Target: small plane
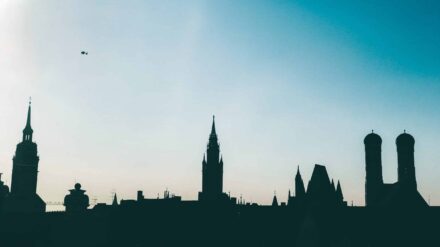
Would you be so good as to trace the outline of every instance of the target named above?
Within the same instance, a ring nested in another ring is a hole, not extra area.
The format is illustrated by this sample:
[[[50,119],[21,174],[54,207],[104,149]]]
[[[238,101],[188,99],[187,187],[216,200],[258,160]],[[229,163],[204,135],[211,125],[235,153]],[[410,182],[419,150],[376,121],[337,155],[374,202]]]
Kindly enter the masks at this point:
[[[88,55],[88,52],[86,51],[81,51],[81,54],[84,55]]]

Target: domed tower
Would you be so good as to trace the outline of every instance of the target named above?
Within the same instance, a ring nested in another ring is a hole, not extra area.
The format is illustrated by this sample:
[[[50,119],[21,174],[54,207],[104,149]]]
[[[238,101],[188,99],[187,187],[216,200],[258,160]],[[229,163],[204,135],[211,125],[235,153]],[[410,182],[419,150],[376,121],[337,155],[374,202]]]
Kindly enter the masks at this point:
[[[86,211],[88,206],[89,206],[89,197],[85,194],[85,190],[81,190],[81,184],[77,183],[76,183],[74,187],[74,189],[69,190],[70,194],[66,195],[64,199],[64,205],[66,209],[66,212],[79,212]]]
[[[415,174],[414,155],[414,147],[415,141],[413,137],[409,134],[405,132],[401,134],[396,138],[397,151],[398,155],[398,183],[412,189],[417,189]]]
[[[376,134],[372,131],[373,132],[369,134],[364,138],[365,152],[366,173],[365,196],[365,200],[366,206],[371,206],[375,205],[380,198],[383,186],[382,168],[381,153],[381,148],[382,140],[380,136]]]

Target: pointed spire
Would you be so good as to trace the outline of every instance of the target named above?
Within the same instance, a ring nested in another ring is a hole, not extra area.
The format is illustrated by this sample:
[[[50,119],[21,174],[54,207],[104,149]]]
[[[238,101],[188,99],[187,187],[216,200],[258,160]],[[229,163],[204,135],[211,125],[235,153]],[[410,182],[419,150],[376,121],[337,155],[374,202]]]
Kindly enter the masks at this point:
[[[339,180],[338,180],[336,192],[336,200],[339,202],[343,202],[343,195],[341,187]]]
[[[213,119],[211,132],[209,138],[208,147],[210,147],[214,149],[218,149],[219,147],[216,131],[215,126],[215,116],[213,116]],[[208,160],[209,158],[209,153],[208,155]],[[217,157],[217,162],[218,160],[218,155]]]
[[[298,167],[297,174],[296,173],[295,182],[295,195],[297,198],[301,198],[305,196],[306,192],[305,191],[304,183],[301,176],[299,169],[299,165]]]
[[[276,193],[275,191],[272,203],[272,206],[278,206],[278,201],[277,200]]]
[[[112,206],[118,206],[117,194],[115,192],[112,204]]]
[[[334,191],[336,191],[336,187],[335,186],[333,178],[331,181],[331,185]]]
[[[28,111],[27,118],[26,127],[29,127],[30,129],[31,125],[31,101],[29,101]]]
[[[215,115],[213,115],[213,120],[212,124],[211,135],[216,135],[215,124]]]
[[[31,125],[31,101],[29,101],[28,111],[27,115],[27,119],[25,128],[23,130],[23,141],[32,141],[33,128],[32,130]]]

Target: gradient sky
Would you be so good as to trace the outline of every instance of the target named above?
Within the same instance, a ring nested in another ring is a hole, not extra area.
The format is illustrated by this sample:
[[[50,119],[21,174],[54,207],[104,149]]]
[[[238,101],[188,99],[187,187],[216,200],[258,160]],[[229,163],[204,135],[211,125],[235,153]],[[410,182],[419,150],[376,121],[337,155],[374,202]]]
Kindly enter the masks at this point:
[[[155,197],[167,188],[187,200],[196,199],[201,187],[201,165],[214,113],[224,161],[224,190],[234,196],[242,195],[248,201],[269,204],[275,190],[281,201],[286,201],[288,189],[294,189],[294,175],[299,164],[304,178],[308,182],[315,163],[326,165],[330,176],[341,181],[345,199],[357,205],[364,205],[364,180],[365,172],[363,138],[373,129],[382,136],[384,181],[390,183],[397,180],[397,162],[395,139],[405,129],[415,137],[416,174],[421,194],[433,204],[440,204],[440,17],[440,4],[436,1],[348,1],[320,1],[319,5],[306,1],[149,1],[118,1],[0,0],[0,171],[5,172],[3,180],[10,182],[13,155],[25,124],[28,97],[32,95],[34,139],[38,144],[40,157],[38,190],[43,200],[60,202],[76,182],[80,182],[91,198],[101,202],[110,202],[112,193],[117,192],[119,198],[132,199],[140,188],[147,197]],[[89,56],[80,56],[80,50],[89,50]]]

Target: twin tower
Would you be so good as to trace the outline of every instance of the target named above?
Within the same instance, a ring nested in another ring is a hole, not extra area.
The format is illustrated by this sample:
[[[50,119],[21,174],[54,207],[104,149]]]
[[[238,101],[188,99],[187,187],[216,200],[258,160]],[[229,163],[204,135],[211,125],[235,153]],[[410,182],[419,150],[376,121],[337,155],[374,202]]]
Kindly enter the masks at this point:
[[[415,140],[411,135],[405,132],[399,135],[396,139],[398,162],[398,182],[391,184],[386,184],[383,182],[382,171],[381,146],[382,140],[380,136],[372,132],[366,136],[364,140],[365,150],[366,173],[365,194],[365,202],[367,207],[411,207],[428,206],[426,202],[422,197],[417,190],[417,185],[415,173],[414,156],[414,148]]]

